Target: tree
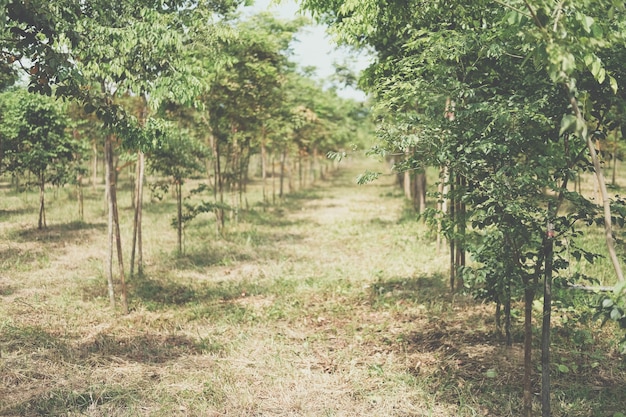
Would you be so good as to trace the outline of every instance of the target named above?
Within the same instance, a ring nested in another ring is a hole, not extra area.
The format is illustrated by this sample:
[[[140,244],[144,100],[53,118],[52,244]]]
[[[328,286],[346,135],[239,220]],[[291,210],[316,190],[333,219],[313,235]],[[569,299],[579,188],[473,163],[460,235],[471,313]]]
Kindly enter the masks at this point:
[[[177,204],[177,215],[172,223],[177,229],[177,247],[179,255],[183,253],[182,238],[184,222],[183,211],[183,183],[191,174],[203,171],[205,167],[202,162],[208,155],[208,151],[203,144],[197,141],[186,132],[180,130],[170,122],[149,127],[159,131],[159,144],[150,151],[148,158],[150,170],[154,173],[159,173],[168,177],[175,188],[175,192]]]
[[[19,89],[2,94],[3,119],[0,125],[0,129],[3,133],[4,151],[2,152],[7,160],[8,169],[15,175],[27,170],[35,176],[40,196],[38,229],[46,228],[45,203],[45,186],[50,183],[57,186],[61,186],[67,182],[71,173],[71,163],[76,159],[78,146],[69,133],[69,121],[61,105],[48,97],[36,96]]]
[[[589,74],[599,82],[617,88],[617,79],[607,75],[599,56],[612,45],[623,51],[623,5],[601,0],[580,3],[536,1],[492,2],[402,2],[388,1],[344,2],[303,0],[303,6],[317,12],[320,19],[330,23],[343,41],[356,45],[367,45],[376,51],[378,59],[366,72],[361,84],[373,92],[383,112],[380,119],[393,127],[379,151],[383,153],[406,148],[407,131],[416,132],[409,144],[419,149],[416,164],[436,164],[445,167],[449,191],[443,196],[451,199],[449,220],[444,228],[451,243],[451,278],[459,264],[453,253],[459,245],[473,253],[479,263],[473,272],[463,267],[458,272],[471,272],[473,279],[465,283],[504,305],[508,323],[511,299],[521,292],[525,300],[525,415],[532,415],[530,376],[531,326],[532,303],[539,278],[544,280],[543,395],[543,414],[549,416],[549,344],[552,277],[568,264],[560,247],[555,247],[556,237],[577,238],[576,223],[592,221],[598,213],[595,207],[577,193],[567,190],[568,181],[581,169],[594,170],[602,184],[601,171],[584,114],[593,103],[580,101],[580,92],[573,81]],[[608,248],[619,280],[621,276],[613,247],[608,198],[604,196],[604,214]],[[468,221],[475,232],[474,246],[465,238]],[[458,215],[458,201],[469,204],[469,212]],[[573,208],[566,213],[558,211],[566,199]],[[594,257],[581,248],[577,248],[577,256]]]

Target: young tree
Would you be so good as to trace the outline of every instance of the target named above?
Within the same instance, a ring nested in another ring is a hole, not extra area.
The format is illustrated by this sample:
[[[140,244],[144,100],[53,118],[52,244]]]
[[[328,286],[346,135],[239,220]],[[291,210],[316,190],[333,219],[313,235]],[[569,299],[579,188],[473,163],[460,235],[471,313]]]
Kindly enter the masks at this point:
[[[7,165],[14,175],[18,175],[24,171],[29,171],[35,176],[37,185],[39,189],[39,208],[38,229],[47,228],[45,212],[45,188],[48,183],[58,186],[65,184],[68,180],[71,173],[71,164],[76,158],[77,144],[70,134],[69,129],[69,120],[61,104],[45,96],[35,96],[23,90],[17,89],[0,95],[3,109],[3,120],[0,123],[5,151],[3,153],[7,161]]]
[[[160,123],[148,128],[158,130],[159,144],[152,149],[148,155],[149,169],[154,173],[158,173],[168,177],[175,189],[177,205],[176,219],[172,222],[175,226],[177,231],[177,247],[179,255],[183,253],[182,237],[184,224],[183,209],[183,184],[188,177],[195,173],[202,172],[205,168],[203,161],[208,155],[208,149],[202,144],[189,135],[188,132],[182,131],[176,126],[170,123]]]
[[[345,42],[372,47],[379,58],[367,71],[362,83],[374,93],[380,106],[394,115],[383,119],[401,134],[387,136],[381,148],[382,153],[405,148],[405,122],[418,134],[410,143],[426,152],[417,154],[417,163],[442,165],[447,173],[449,190],[444,197],[467,203],[470,211],[459,217],[456,203],[452,203],[447,238],[472,252],[479,262],[472,284],[504,305],[507,318],[511,299],[521,292],[525,300],[525,350],[524,415],[532,415],[530,376],[531,326],[532,303],[538,279],[544,277],[543,414],[549,416],[549,344],[552,276],[568,264],[554,244],[556,237],[576,238],[575,222],[594,218],[597,209],[577,193],[567,190],[568,182],[579,168],[594,170],[602,184],[601,171],[585,118],[590,102],[580,102],[581,95],[574,81],[589,73],[599,82],[617,87],[617,79],[607,75],[598,54],[613,44],[622,49],[624,4],[601,0],[575,3],[546,1],[478,2],[457,1],[443,3],[418,1],[406,2],[386,1],[344,2],[304,0],[303,4],[331,24]],[[618,279],[622,280],[612,243],[608,197],[604,195],[604,207],[607,241]],[[465,238],[467,221],[471,223],[479,245],[469,247]],[[573,208],[569,213],[558,211],[566,199]],[[452,278],[458,259],[451,247]]]

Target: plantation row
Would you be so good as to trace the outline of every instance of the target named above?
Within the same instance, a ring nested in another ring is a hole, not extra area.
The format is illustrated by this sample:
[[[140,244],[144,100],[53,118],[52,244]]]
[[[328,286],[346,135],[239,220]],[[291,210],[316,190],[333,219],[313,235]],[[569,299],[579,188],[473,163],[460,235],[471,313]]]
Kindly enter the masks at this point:
[[[552,316],[555,306],[571,308],[580,324],[594,315],[626,327],[625,281],[622,266],[625,254],[619,227],[626,221],[626,205],[620,196],[610,196],[602,167],[610,158],[616,167],[625,114],[626,5],[612,0],[595,0],[573,3],[542,0],[423,2],[369,0],[360,2],[301,0],[302,7],[328,26],[340,42],[370,50],[376,58],[358,82],[371,96],[372,114],[377,126],[378,143],[370,153],[393,160],[405,191],[422,218],[449,243],[449,287],[496,304],[496,325],[503,329],[507,346],[513,344],[516,303],[523,302],[524,336],[523,416],[533,416],[534,371],[532,357],[534,335],[541,333],[541,415],[551,416],[551,353]],[[130,271],[142,270],[142,198],[146,172],[165,178],[177,197],[176,221],[180,253],[184,224],[201,213],[212,212],[218,233],[223,229],[228,212],[235,217],[244,204],[252,160],[258,160],[264,204],[282,197],[291,182],[303,186],[325,174],[323,158],[328,154],[339,160],[366,141],[370,123],[369,110],[316,84],[288,60],[289,45],[303,21],[282,22],[263,14],[243,21],[235,16],[239,1],[130,0],[111,5],[102,0],[61,2],[2,0],[6,8],[2,66],[6,89],[28,77],[30,91],[69,99],[67,107],[13,90],[2,101],[2,166],[18,189],[27,170],[41,187],[39,227],[45,227],[44,185],[94,175],[100,152],[104,161],[108,210],[108,255],[106,265],[110,304],[115,307],[119,285],[122,312],[129,312],[117,200],[118,169],[133,165],[134,208]],[[198,175],[208,178],[185,203],[182,182]],[[587,274],[585,269],[606,255],[613,271],[602,276]],[[436,170],[433,205],[427,206],[426,170]],[[582,192],[581,179],[592,173],[597,193]],[[567,295],[579,287],[602,292],[592,298]],[[380,176],[378,171],[366,171],[358,180],[363,184]],[[596,225],[602,228],[605,245],[590,244],[597,232]],[[113,250],[117,253],[118,280],[113,279]],[[71,162],[83,160],[83,167],[68,174]],[[342,82],[351,82],[354,76],[338,70]],[[267,178],[278,178],[270,194]],[[87,159],[94,167],[86,171]]]

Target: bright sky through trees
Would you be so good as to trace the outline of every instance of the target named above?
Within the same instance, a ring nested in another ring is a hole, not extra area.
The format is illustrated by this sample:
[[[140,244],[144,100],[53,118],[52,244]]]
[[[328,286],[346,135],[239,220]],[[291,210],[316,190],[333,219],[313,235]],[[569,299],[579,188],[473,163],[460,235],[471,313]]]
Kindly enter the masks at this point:
[[[362,71],[368,64],[368,58],[363,54],[359,54],[335,46],[330,36],[325,33],[325,27],[316,24],[308,26],[297,37],[298,41],[293,44],[294,54],[293,58],[302,68],[311,66],[316,68],[315,75],[324,81],[335,73],[333,63],[345,64],[354,71]],[[298,16],[298,6],[294,0],[283,0],[279,2],[275,0],[256,0],[251,7],[246,7],[245,13],[254,13],[264,11],[268,11],[283,19],[291,19]],[[361,91],[349,87],[338,91],[340,96],[364,101],[366,95]]]

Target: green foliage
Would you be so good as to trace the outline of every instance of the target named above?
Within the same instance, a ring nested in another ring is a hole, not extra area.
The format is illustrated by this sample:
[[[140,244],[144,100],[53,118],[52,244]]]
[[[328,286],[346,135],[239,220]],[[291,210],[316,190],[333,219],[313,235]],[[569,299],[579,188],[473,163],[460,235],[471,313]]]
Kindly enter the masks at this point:
[[[66,183],[71,172],[71,162],[77,158],[78,144],[69,134],[69,121],[64,111],[63,106],[51,99],[30,94],[23,90],[14,90],[0,95],[0,105],[3,109],[0,125],[0,135],[4,138],[0,142],[2,160],[0,160],[0,173],[3,169],[17,176],[25,171],[31,171],[38,180],[41,178],[44,182],[59,185]]]

